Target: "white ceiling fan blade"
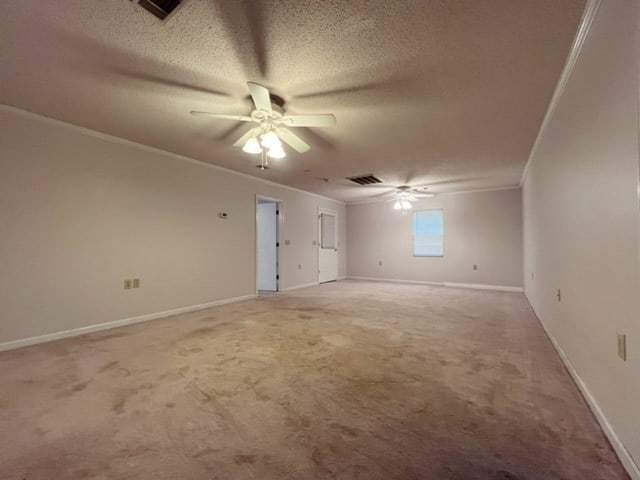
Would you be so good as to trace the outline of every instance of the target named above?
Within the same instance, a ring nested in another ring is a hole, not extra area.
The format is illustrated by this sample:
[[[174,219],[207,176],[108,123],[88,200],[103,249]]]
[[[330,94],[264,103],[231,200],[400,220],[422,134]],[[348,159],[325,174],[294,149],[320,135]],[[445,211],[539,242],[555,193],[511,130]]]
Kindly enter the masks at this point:
[[[211,116],[217,118],[232,120],[241,121],[253,121],[252,117],[235,115],[222,114],[210,112],[194,111],[190,111],[190,114],[193,115]]]
[[[233,145],[234,146],[239,147],[244,146],[244,145],[248,139],[255,135],[256,135],[256,128],[252,128],[238,139]]]
[[[394,200],[397,195],[397,192],[395,189],[372,196],[372,198],[385,198],[389,197]]]
[[[310,114],[308,115],[288,115],[282,118],[282,122],[289,127],[327,127],[336,125],[336,117],[332,114]]]
[[[279,127],[275,129],[278,136],[286,143],[299,153],[303,153],[309,150],[310,146],[299,137],[286,128]]]
[[[271,100],[269,94],[269,90],[265,87],[253,82],[247,82],[250,92],[252,98],[255,105],[258,110],[262,110],[270,114],[272,113]]]
[[[411,194],[412,197],[419,198],[430,198],[434,197],[434,195],[433,193],[415,192]]]

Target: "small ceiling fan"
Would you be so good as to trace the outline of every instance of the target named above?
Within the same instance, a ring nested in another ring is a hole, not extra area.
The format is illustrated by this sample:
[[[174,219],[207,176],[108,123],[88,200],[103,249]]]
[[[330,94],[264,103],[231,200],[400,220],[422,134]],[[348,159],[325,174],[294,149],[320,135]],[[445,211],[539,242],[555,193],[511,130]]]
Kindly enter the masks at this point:
[[[412,208],[412,202],[413,202],[420,198],[430,198],[434,197],[434,194],[426,191],[429,187],[423,186],[413,187],[408,185],[396,186],[391,190],[374,196],[374,198],[380,198],[384,199],[388,202],[393,203],[393,210],[400,210],[403,215]]]
[[[336,125],[336,117],[332,114],[287,115],[283,110],[284,100],[280,97],[270,93],[266,87],[253,82],[247,83],[255,108],[248,116],[196,111],[191,111],[191,115],[204,115],[224,119],[245,122],[252,122],[258,124],[235,142],[233,146],[242,146],[242,151],[253,154],[262,154],[262,169],[266,166],[268,161],[265,157],[278,159],[286,157],[282,145],[281,140],[300,153],[308,151],[311,147],[287,127],[326,127]]]

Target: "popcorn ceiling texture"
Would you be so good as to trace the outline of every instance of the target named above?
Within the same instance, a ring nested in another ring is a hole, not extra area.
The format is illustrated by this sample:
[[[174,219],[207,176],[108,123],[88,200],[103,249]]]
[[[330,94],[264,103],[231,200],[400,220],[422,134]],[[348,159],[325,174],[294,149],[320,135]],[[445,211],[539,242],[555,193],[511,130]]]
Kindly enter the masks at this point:
[[[37,0],[2,0],[0,8],[0,102],[54,118],[346,201],[359,200],[380,192],[382,187],[361,188],[348,183],[344,177],[374,172],[388,184],[431,184],[434,191],[454,191],[517,185],[566,58],[585,4],[584,0],[395,1],[237,0],[189,0],[165,23],[130,1],[67,0],[62,4]],[[305,155],[292,152],[266,172],[256,172],[254,159],[231,145],[248,127],[237,123],[189,116],[190,109],[247,115],[251,109],[246,81],[262,83],[287,100],[286,109],[293,113],[335,113],[339,125],[328,129],[299,129],[300,135],[313,146]]]
[[[426,286],[343,281],[42,345],[0,353],[0,479],[239,479],[432,479],[497,480],[624,479],[628,478],[522,294],[478,291]]]

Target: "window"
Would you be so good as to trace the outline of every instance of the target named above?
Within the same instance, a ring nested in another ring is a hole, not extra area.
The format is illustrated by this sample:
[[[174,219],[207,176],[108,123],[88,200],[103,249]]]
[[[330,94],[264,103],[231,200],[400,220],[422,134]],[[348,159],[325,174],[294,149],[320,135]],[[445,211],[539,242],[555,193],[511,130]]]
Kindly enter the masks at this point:
[[[424,211],[416,211],[414,215],[413,234],[414,256],[443,257],[443,210],[426,210]]]
[[[333,214],[329,214],[321,213],[321,249],[336,249],[336,235],[335,224],[336,216]]]

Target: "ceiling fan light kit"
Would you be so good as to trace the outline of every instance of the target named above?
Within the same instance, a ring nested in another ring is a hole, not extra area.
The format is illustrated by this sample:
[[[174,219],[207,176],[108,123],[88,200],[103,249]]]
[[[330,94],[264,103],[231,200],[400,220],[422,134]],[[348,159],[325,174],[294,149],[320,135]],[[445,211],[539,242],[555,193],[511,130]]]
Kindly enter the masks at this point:
[[[281,159],[285,157],[286,155],[282,147],[283,146],[276,146],[278,147],[270,148],[266,153],[268,157],[275,159]]]
[[[260,144],[264,147],[268,149],[278,148],[282,149],[282,146],[280,140],[275,132],[269,131],[261,136]]]
[[[262,152],[262,148],[260,144],[256,138],[254,137],[250,137],[246,142],[242,148],[243,151],[247,153],[254,154],[258,154]]]
[[[392,203],[394,210],[399,210],[401,214],[406,214],[413,207],[412,202],[416,201],[420,198],[430,198],[434,197],[434,193],[424,192],[428,187],[413,187],[406,185],[401,185],[403,186],[394,187],[393,190],[374,196],[374,198],[383,198]]]
[[[247,82],[255,108],[249,116],[222,114],[207,112],[191,111],[191,115],[206,115],[221,119],[258,123],[258,125],[247,132],[233,144],[240,147],[243,151],[250,154],[261,154],[263,169],[268,163],[267,158],[281,159],[286,156],[282,143],[282,141],[299,153],[303,153],[309,150],[311,146],[287,128],[306,127],[324,127],[336,125],[336,117],[331,114],[320,114],[286,115],[283,110],[284,100],[270,93],[267,88],[253,82]]]

